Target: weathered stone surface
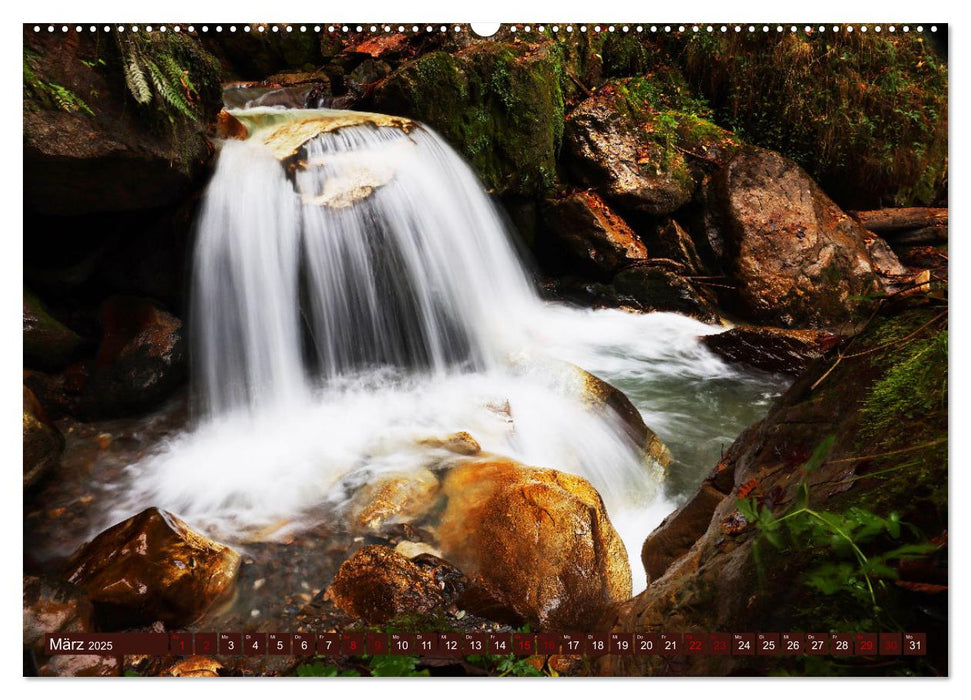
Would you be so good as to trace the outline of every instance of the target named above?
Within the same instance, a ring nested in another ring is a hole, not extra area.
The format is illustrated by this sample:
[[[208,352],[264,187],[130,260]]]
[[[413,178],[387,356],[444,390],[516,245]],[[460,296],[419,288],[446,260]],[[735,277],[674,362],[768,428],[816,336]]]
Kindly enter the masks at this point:
[[[181,51],[180,60],[190,54],[193,60],[185,62],[197,91],[198,122],[177,117],[171,122],[158,123],[152,116],[161,116],[156,105],[146,110],[129,95],[114,42],[99,46],[98,37],[90,32],[60,34],[36,33],[24,26],[25,62],[34,79],[26,81],[24,108],[24,187],[26,208],[46,214],[65,215],[150,209],[173,204],[193,188],[204,173],[213,152],[205,137],[206,123],[218,112],[221,102],[218,76],[194,38],[170,33],[143,39],[161,52]],[[54,84],[74,96],[74,106],[66,109],[52,103],[44,86]],[[107,66],[97,66],[98,58],[107,58]]]
[[[661,146],[652,139],[635,117],[622,105],[620,100],[609,95],[595,95],[584,101],[567,116],[564,136],[570,167],[584,184],[597,188],[609,200],[623,207],[643,211],[657,216],[669,214],[686,203],[694,190],[695,185],[682,154],[666,154]]]
[[[633,299],[639,308],[646,311],[661,311],[678,313],[692,317],[707,323],[717,323],[720,319],[718,312],[686,278],[666,267],[649,263],[629,266],[618,273],[613,280],[613,285],[619,295]]]
[[[655,461],[662,470],[668,467],[672,458],[670,451],[651,428],[645,424],[639,411],[624,393],[606,381],[575,365],[567,364],[564,371],[571,372],[580,386],[579,392],[590,405],[596,407],[608,407],[614,411],[624,423],[634,443],[643,447],[646,456]]]
[[[43,369],[56,369],[64,366],[74,357],[82,343],[80,336],[51,315],[39,298],[24,288],[23,293],[23,339],[24,361],[26,366]]]
[[[426,469],[418,469],[413,471],[383,475],[373,481],[369,482],[356,491],[349,507],[350,521],[356,526],[371,530],[376,530],[386,523],[393,522],[409,521],[418,517],[430,507],[439,488],[439,482],[433,473]]]
[[[179,661],[174,664],[163,671],[159,676],[168,677],[219,677],[219,672],[223,667],[221,663],[210,657],[196,655]]]
[[[134,297],[113,297],[103,304],[101,315],[103,335],[83,397],[85,411],[97,415],[109,415],[131,410],[139,410],[156,404],[167,396],[184,381],[187,370],[187,351],[180,320],[147,300]]]
[[[681,265],[685,274],[692,275],[703,275],[705,267],[692,238],[676,220],[670,219],[660,226],[656,234],[657,244],[652,256],[669,259]]]
[[[584,479],[552,470],[527,467],[509,461],[473,462],[450,471],[443,486],[448,501],[439,530],[442,552],[472,577],[480,577],[501,597],[505,606],[533,624],[548,629],[584,629],[590,626],[608,604],[629,598],[631,590],[631,576],[624,546],[608,519],[599,494]]]
[[[442,437],[430,437],[419,440],[419,444],[428,447],[444,449],[455,454],[469,456],[477,454],[481,451],[481,447],[477,440],[469,433],[465,431],[460,431],[453,434]]]
[[[25,576],[23,580],[23,641],[25,653],[33,667],[30,671],[42,676],[119,676],[121,665],[117,657],[90,655],[46,655],[45,650],[45,635],[61,633],[86,633],[95,632],[92,607],[77,588],[68,583],[49,577]]]
[[[555,180],[556,160],[563,129],[563,101],[559,77],[561,59],[552,42],[546,41],[534,44],[491,41],[480,41],[454,53],[434,51],[404,64],[374,89],[373,102],[376,111],[419,119],[437,131],[470,162],[486,188],[498,194],[538,195],[551,187]]]
[[[794,510],[806,481],[811,509],[844,517],[858,507],[885,518],[895,512],[901,521],[912,523],[924,534],[901,533],[900,542],[938,541],[947,528],[947,408],[938,391],[947,371],[946,328],[937,311],[915,301],[894,315],[880,315],[853,342],[854,352],[835,365],[836,351],[808,369],[773,407],[767,418],[742,432],[695,498],[646,541],[645,554],[665,552],[664,538],[683,534],[665,559],[647,562],[656,570],[666,569],[642,594],[615,607],[601,622],[605,630],[651,632],[674,628],[687,631],[748,628],[807,629],[827,619],[849,627],[873,619],[873,606],[864,590],[859,597],[847,589],[827,595],[806,584],[807,574],[835,562],[855,562],[835,548],[810,546],[798,538],[783,538],[783,548],[774,548],[738,510],[738,498],[752,499],[778,517]],[[945,645],[947,608],[935,590],[881,584],[874,579],[875,604],[905,628],[920,628]],[[698,675],[763,674],[777,669],[777,659],[730,657],[688,657],[676,667],[665,667],[655,659],[612,657],[597,662],[599,674],[679,674]],[[828,436],[834,441],[828,455],[807,476],[805,464]],[[946,674],[946,646],[927,664]],[[689,545],[690,533],[702,531]],[[720,492],[727,494],[712,507]]]
[[[64,448],[64,438],[48,418],[42,406],[28,387],[24,385],[23,390],[23,484],[24,488],[31,486],[59,464],[61,454]]]
[[[648,536],[642,547],[641,558],[649,582],[660,578],[673,562],[688,551],[695,542],[706,530],[716,507],[726,495],[718,490],[710,483],[706,481],[688,501],[668,517]]]
[[[640,238],[619,215],[612,211],[596,193],[587,191],[571,193],[548,201],[543,210],[543,217],[546,227],[577,260],[600,273],[611,273],[619,267],[648,257],[647,247]]]
[[[422,554],[410,560],[389,547],[370,545],[364,547],[342,564],[326,593],[327,598],[346,613],[369,624],[382,624],[402,614],[417,615],[426,614],[448,605],[458,597],[466,585],[464,575],[448,562],[428,554]]]
[[[716,206],[722,234],[727,244],[730,271],[736,283],[739,310],[753,321],[793,328],[826,328],[834,330],[854,323],[856,313],[867,306],[861,297],[882,291],[865,244],[866,232],[856,221],[841,211],[795,163],[771,151],[751,148],[737,154],[714,178]]]
[[[214,606],[226,600],[232,592],[240,563],[240,555],[227,546],[215,542],[190,529],[188,525],[170,513],[150,508],[106,530],[74,554],[66,572],[66,579],[83,589],[94,606],[99,625],[106,629],[118,629],[161,621],[168,625],[181,626],[197,620]]]
[[[702,337],[701,342],[716,354],[731,362],[746,365],[770,372],[798,375],[814,360],[820,357],[838,342],[839,337],[824,331],[802,330],[792,330],[764,327],[739,327],[720,333]]]

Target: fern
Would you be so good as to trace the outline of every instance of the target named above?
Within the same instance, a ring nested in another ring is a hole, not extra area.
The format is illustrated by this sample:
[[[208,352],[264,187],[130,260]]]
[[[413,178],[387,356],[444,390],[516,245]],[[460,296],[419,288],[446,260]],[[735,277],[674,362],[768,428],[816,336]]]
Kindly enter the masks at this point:
[[[192,120],[195,116],[192,110],[179,90],[173,87],[169,82],[167,77],[155,62],[150,60],[146,60],[146,64],[149,70],[149,74],[156,91],[162,100],[178,111]]]
[[[132,95],[139,104],[148,104],[152,98],[152,93],[144,74],[139,66],[137,61],[133,55],[123,64],[126,83]]]

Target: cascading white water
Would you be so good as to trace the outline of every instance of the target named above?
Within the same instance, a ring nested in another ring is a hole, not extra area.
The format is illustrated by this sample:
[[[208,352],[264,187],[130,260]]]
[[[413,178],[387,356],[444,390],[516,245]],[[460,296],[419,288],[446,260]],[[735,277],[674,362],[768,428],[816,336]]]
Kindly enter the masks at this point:
[[[361,123],[321,133],[284,164],[260,138],[259,124],[268,130],[293,119],[340,117],[326,110],[260,110],[237,112],[255,131],[247,141],[225,143],[203,207],[194,259],[192,329],[195,391],[204,416],[200,425],[133,467],[127,509],[146,502],[167,508],[230,541],[241,532],[287,523],[298,528],[323,502],[341,502],[348,486],[380,472],[415,469],[442,455],[421,440],[465,430],[488,452],[585,476],[599,490],[629,550],[636,587],[644,585],[638,554],[645,535],[672,509],[619,418],[608,409],[591,407],[562,361],[571,361],[609,380],[648,388],[656,381],[677,381],[674,393],[694,392],[703,404],[706,382],[723,380],[743,390],[741,401],[764,400],[778,387],[737,373],[705,350],[696,337],[720,330],[677,315],[578,310],[539,301],[496,211],[469,167],[436,134],[417,124],[407,130]],[[715,422],[724,411],[720,397],[710,397],[707,415],[666,415],[664,396],[640,410],[666,425],[651,424],[674,449],[679,431]],[[702,432],[707,439],[725,439],[744,422]]]

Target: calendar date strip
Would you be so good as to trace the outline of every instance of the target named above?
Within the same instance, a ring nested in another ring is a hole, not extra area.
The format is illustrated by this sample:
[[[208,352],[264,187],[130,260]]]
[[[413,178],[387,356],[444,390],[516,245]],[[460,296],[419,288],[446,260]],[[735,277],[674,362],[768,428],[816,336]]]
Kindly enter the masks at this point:
[[[696,633],[401,633],[397,632],[289,633],[256,632],[238,633],[173,633],[77,633],[49,634],[45,636],[45,650],[48,655],[255,656],[318,656],[393,655],[444,658],[486,654],[523,656],[565,654],[592,657],[608,655],[633,656],[689,656],[693,655],[754,656],[924,656],[928,652],[925,633]]]

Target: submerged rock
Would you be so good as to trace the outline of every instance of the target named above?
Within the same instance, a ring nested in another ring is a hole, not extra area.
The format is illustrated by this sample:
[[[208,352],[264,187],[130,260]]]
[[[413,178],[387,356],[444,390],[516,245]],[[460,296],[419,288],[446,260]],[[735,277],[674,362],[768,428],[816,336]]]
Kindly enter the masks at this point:
[[[369,624],[382,624],[400,615],[423,615],[446,606],[455,600],[465,588],[465,576],[448,562],[428,554],[421,554],[412,559],[407,558],[389,547],[370,545],[364,547],[342,564],[326,593],[326,597],[346,613]]]
[[[87,412],[97,415],[109,415],[132,410],[140,410],[153,405],[165,398],[184,381],[187,371],[187,352],[183,335],[182,321],[149,301],[138,297],[119,297],[110,298],[102,307],[101,318],[103,335],[82,400]]]
[[[151,508],[110,528],[85,545],[73,556],[66,572],[66,578],[84,590],[93,604],[99,624],[106,629],[118,629],[161,621],[170,626],[182,626],[197,620],[214,606],[226,600],[232,593],[240,563],[240,555],[230,548],[202,536],[172,514],[155,508]]]
[[[439,481],[429,469],[417,469],[407,472],[385,475],[366,484],[356,491],[349,506],[350,521],[355,525],[370,530],[379,530],[383,524],[391,522],[411,521],[419,517],[430,507],[439,488]]]
[[[71,584],[49,577],[25,576],[23,580],[23,641],[25,653],[33,666],[31,670],[41,676],[119,676],[121,669],[119,658],[111,656],[89,655],[45,655],[45,635],[63,633],[89,633],[97,631],[93,621],[93,611],[91,603],[84,598],[81,591]]]
[[[23,484],[24,488],[31,486],[59,464],[65,443],[63,436],[50,421],[40,403],[28,387],[24,385],[23,390]]]
[[[727,244],[730,272],[737,284],[737,302],[740,311],[753,321],[793,328],[825,328],[836,330],[854,324],[858,312],[867,307],[865,296],[882,292],[866,243],[867,233],[856,221],[840,210],[798,165],[775,152],[751,148],[737,154],[713,179],[715,207],[721,233]]]
[[[623,219],[610,209],[595,192],[575,192],[548,201],[543,211],[544,224],[575,258],[602,273],[610,273],[622,266],[648,257],[647,247]]]
[[[797,375],[804,371],[812,361],[820,357],[838,342],[839,337],[825,331],[803,330],[793,330],[764,327],[738,327],[724,332],[703,337],[699,340],[714,353],[729,361],[769,372]]]
[[[509,610],[543,629],[587,629],[609,604],[629,598],[631,591],[631,575],[624,546],[609,520],[598,492],[584,479],[552,470],[527,467],[510,461],[472,462],[448,472],[443,488],[448,501],[439,530],[442,552],[470,576],[482,579]]]
[[[666,153],[620,99],[610,94],[598,94],[587,99],[567,116],[564,137],[570,166],[582,182],[599,190],[609,200],[621,206],[659,216],[669,214],[688,202],[696,186],[683,156],[678,152]]]
[[[37,296],[24,289],[23,294],[23,342],[24,362],[26,366],[44,369],[56,369],[64,366],[75,356],[82,343],[80,336],[51,315]]]

